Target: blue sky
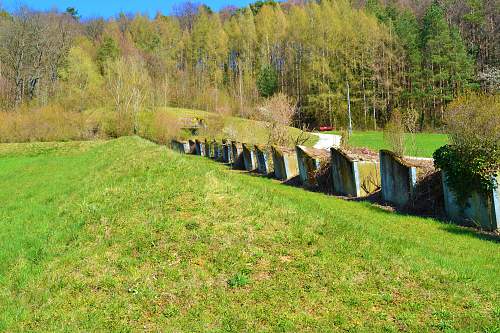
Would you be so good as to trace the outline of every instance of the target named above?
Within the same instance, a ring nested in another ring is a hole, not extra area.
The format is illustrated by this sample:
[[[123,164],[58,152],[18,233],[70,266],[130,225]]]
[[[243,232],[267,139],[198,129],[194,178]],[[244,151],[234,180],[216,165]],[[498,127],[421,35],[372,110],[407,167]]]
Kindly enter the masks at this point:
[[[60,10],[64,10],[68,7],[75,7],[83,17],[91,17],[100,16],[107,17],[114,16],[120,12],[133,13],[145,13],[153,15],[158,11],[165,13],[169,13],[174,5],[185,1],[181,0],[0,0],[0,7],[7,9],[8,11],[12,11],[22,5],[26,5],[31,8],[39,10],[49,10],[55,8]],[[202,2],[217,10],[227,5],[232,5],[240,7],[255,1],[243,0],[206,0],[204,1],[191,1],[194,2]]]

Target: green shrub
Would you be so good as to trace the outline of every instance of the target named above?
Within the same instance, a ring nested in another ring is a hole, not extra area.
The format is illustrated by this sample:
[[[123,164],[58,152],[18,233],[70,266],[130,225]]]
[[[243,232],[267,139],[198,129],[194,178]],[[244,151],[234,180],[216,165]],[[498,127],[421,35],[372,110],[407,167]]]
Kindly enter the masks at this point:
[[[470,95],[458,99],[451,103],[446,113],[446,123],[451,143],[438,149],[434,154],[435,165],[446,172],[446,182],[457,196],[459,203],[464,204],[472,191],[484,192],[489,191],[497,186],[493,178],[498,175],[500,167],[500,96]]]

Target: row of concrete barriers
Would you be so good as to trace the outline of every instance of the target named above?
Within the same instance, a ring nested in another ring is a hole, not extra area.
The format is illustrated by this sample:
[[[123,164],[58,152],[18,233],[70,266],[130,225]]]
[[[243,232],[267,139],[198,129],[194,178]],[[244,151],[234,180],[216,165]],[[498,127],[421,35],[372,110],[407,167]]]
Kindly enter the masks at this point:
[[[310,187],[317,186],[317,171],[329,163],[332,182],[332,193],[343,196],[354,197],[364,197],[380,190],[383,201],[399,207],[404,207],[414,198],[417,185],[417,176],[419,165],[415,160],[426,160],[413,158],[402,158],[387,150],[381,150],[377,156],[360,153],[354,153],[338,148],[333,147],[328,151],[301,146],[297,146],[293,149],[275,146],[253,145],[227,140],[218,141],[198,140],[190,140],[186,141],[172,140],[171,148],[181,153],[205,156],[229,164],[234,168],[255,172],[285,181],[297,178],[301,184]],[[490,230],[498,230],[500,221],[500,192],[498,188],[487,194],[477,193],[472,193],[465,207],[458,204],[455,195],[446,184],[443,176],[442,187],[444,199],[444,211],[451,220],[461,224],[473,224],[483,229]]]

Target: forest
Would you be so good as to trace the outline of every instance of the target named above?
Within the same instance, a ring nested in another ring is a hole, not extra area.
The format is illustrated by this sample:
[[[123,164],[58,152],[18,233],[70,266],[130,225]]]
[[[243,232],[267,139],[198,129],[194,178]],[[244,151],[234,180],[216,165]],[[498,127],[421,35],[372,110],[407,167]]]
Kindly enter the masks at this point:
[[[152,17],[139,14],[123,13],[113,18],[81,18],[76,7],[64,11],[38,12],[22,6],[15,12],[0,11],[0,110],[5,123],[13,113],[22,114],[25,119],[36,119],[36,111],[54,109],[54,117],[73,121],[89,110],[112,110],[115,121],[137,117],[140,112],[170,106],[200,109],[227,115],[255,118],[257,105],[278,91],[292,97],[295,106],[294,123],[296,127],[326,125],[342,128],[347,126],[348,96],[354,127],[360,129],[376,129],[384,126],[395,110],[415,120],[419,130],[439,129],[445,120],[445,108],[451,101],[467,93],[497,94],[500,86],[500,6],[496,0],[387,1],[371,0],[291,1],[286,2],[258,1],[245,8],[227,7],[217,12],[202,3],[187,2],[176,6],[170,15],[159,13]],[[124,126],[135,132],[135,128]]]

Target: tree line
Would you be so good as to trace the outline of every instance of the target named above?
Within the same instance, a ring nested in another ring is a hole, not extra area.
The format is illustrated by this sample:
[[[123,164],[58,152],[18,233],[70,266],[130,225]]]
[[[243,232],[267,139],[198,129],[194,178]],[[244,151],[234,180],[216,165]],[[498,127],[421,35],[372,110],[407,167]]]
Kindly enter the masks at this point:
[[[500,83],[499,7],[494,0],[421,1],[416,5],[397,0],[382,3],[377,0],[351,2],[346,0],[300,1],[285,2],[258,1],[245,8],[228,7],[216,13],[206,5],[189,2],[176,6],[170,15],[157,14],[153,19],[139,14],[133,15],[121,14],[114,18],[81,19],[76,8],[70,8],[65,12],[38,12],[23,8],[13,13],[0,11],[0,107],[5,110],[56,103],[69,111],[82,111],[108,106],[133,118],[142,110],[166,106],[197,108],[227,114],[256,117],[255,106],[279,91],[293,98],[297,107],[294,116],[297,126],[325,124],[344,128],[347,123],[347,89],[350,93],[350,106],[355,128],[377,128],[384,125],[395,111],[413,115],[421,129],[440,126],[444,120],[444,109],[448,103],[469,90],[497,93]]]

